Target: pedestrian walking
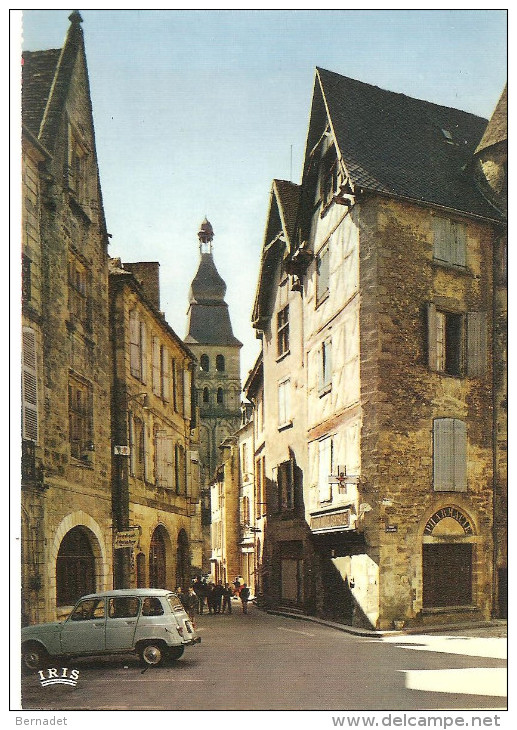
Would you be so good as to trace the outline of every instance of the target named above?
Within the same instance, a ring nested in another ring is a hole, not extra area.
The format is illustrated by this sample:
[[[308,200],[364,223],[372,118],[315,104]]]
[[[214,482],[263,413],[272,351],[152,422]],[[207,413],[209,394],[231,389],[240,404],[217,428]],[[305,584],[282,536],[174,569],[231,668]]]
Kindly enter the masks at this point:
[[[197,607],[198,611],[198,614],[202,615],[203,614],[205,598],[206,594],[206,584],[201,580],[201,576],[197,576],[197,577],[193,584],[193,588],[195,593],[197,597],[198,603]]]
[[[248,603],[250,594],[250,590],[245,582],[240,591],[240,597],[242,605],[242,610],[243,614],[248,614]]]
[[[187,609],[186,609],[193,626],[196,627],[194,616],[196,608],[198,605],[198,598],[193,588],[190,586],[188,593],[188,598]]]
[[[209,614],[214,614],[214,591],[215,585],[211,582],[206,585],[206,593],[207,603]]]
[[[233,595],[233,591],[230,585],[227,583],[225,583],[222,599],[222,612],[224,615],[226,607],[228,610],[229,615],[232,613],[231,600]]]
[[[214,587],[213,592],[213,599],[214,613],[219,614],[221,613],[221,604],[224,592],[224,588],[222,582],[218,582]]]

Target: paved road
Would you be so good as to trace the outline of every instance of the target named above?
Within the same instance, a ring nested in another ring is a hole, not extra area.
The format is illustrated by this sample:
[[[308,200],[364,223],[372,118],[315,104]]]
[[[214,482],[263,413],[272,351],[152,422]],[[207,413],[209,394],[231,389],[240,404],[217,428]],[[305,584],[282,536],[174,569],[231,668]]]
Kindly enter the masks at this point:
[[[234,603],[233,615],[198,616],[198,627],[202,644],[186,650],[182,659],[176,663],[143,671],[135,657],[129,656],[98,660],[78,660],[65,662],[81,671],[76,688],[59,686],[41,687],[37,675],[23,678],[23,709],[82,710],[302,710],[366,711],[371,710],[502,709],[506,708],[505,639],[453,635],[403,636],[384,638],[357,637],[323,625],[266,614],[252,605],[249,615],[242,615],[239,605]]]

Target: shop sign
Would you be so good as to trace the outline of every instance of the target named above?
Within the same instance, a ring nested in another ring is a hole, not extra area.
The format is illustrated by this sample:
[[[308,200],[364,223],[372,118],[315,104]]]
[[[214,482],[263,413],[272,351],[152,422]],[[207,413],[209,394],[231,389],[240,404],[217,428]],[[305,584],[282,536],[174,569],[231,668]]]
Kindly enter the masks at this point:
[[[424,535],[431,535],[437,524],[442,520],[446,518],[452,518],[461,525],[466,535],[473,535],[473,530],[471,524],[461,511],[454,507],[448,506],[437,511],[427,522],[424,529]]]
[[[115,549],[128,548],[135,548],[138,543],[140,536],[140,528],[135,527],[125,530],[117,531],[115,535]]]
[[[350,529],[351,525],[350,526],[351,509],[347,509],[336,512],[311,516],[311,530],[314,532],[328,532],[338,530]]]

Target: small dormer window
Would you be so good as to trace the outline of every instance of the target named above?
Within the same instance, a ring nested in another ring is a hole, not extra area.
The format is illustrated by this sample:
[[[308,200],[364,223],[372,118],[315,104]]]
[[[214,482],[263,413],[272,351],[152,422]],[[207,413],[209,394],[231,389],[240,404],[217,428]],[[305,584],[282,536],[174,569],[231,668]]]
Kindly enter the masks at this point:
[[[449,130],[442,128],[441,131],[446,142],[450,144],[454,144],[454,141],[451,133]]]

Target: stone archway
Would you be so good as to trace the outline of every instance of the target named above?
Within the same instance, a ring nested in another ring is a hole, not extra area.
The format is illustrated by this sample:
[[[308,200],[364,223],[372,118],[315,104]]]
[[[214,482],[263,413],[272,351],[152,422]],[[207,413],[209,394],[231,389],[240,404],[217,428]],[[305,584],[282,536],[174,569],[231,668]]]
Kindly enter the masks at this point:
[[[151,538],[149,554],[149,586],[155,588],[167,588],[167,540],[168,536],[166,530],[163,525],[158,525]]]
[[[445,609],[449,607],[469,606],[475,603],[474,577],[476,556],[475,552],[474,527],[472,521],[467,515],[464,510],[452,505],[448,505],[437,510],[428,518],[423,529],[422,552],[422,605],[424,609]]]
[[[61,547],[66,535],[76,528],[81,528],[83,534],[88,541],[94,560],[94,591],[107,589],[110,576],[110,569],[104,536],[101,528],[93,518],[81,509],[66,516],[57,527],[47,561],[47,578],[49,587],[47,612],[50,621],[59,612],[57,600],[57,562]]]
[[[93,534],[83,526],[77,526],[68,531],[61,542],[56,561],[56,607],[71,606],[82,596],[96,591],[96,564],[92,541]]]

